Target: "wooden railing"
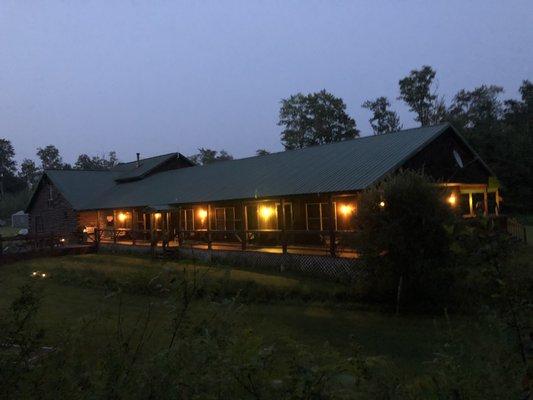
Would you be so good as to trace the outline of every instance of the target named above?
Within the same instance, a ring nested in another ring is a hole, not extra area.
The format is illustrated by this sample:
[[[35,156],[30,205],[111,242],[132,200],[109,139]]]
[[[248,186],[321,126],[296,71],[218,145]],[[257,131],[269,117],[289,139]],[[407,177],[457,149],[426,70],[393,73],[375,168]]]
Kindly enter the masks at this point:
[[[183,247],[204,246],[208,249],[212,249],[213,245],[222,248],[247,250],[279,248],[284,254],[290,249],[298,248],[326,255],[336,255],[341,253],[354,252],[355,242],[354,231],[336,231],[332,233],[328,230],[282,230],[278,229],[260,230],[174,230],[170,231],[162,230],[158,231],[104,228],[94,230],[89,239],[97,243],[104,242],[117,244],[161,246],[166,247],[174,245]]]
[[[89,242],[86,237],[76,233],[68,235],[46,234],[4,236],[0,235],[0,262],[8,260],[15,260],[31,254],[40,254],[44,252],[51,253],[57,252],[56,250],[76,247],[87,247],[82,245]]]
[[[525,226],[523,225],[517,220],[514,218],[510,217],[508,218],[507,219],[507,225],[506,223],[507,232],[514,238],[527,244],[528,243],[527,230]]]

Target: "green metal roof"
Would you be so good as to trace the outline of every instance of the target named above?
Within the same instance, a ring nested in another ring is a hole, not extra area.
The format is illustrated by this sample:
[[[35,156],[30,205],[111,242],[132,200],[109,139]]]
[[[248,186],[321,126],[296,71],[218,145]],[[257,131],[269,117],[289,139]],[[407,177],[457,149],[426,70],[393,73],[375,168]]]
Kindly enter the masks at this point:
[[[147,206],[161,210],[170,205],[318,193],[351,192],[364,189],[399,167],[437,137],[451,128],[462,141],[461,137],[448,123],[433,126],[412,129],[376,136],[370,136],[324,145],[229,161],[222,161],[207,165],[175,169],[149,174],[154,168],[177,153],[142,160],[141,168],[134,163],[121,164],[111,171],[85,171],[73,170],[44,172],[76,210],[104,209]],[[138,180],[121,181],[123,174],[136,175]]]
[[[370,136],[319,146],[281,152],[263,156],[247,158],[161,172],[148,176],[141,180],[113,185],[83,204],[83,208],[88,209],[132,207],[144,206],[151,204],[179,204],[303,194],[353,191],[364,189],[391,171],[400,166],[428,143],[448,129],[453,129],[448,123],[434,126],[412,129],[376,136]]]
[[[90,201],[97,198],[100,194],[116,186],[115,180],[120,174],[120,172],[104,171],[68,170],[46,170],[44,174],[48,177],[74,209],[83,209],[85,204]]]

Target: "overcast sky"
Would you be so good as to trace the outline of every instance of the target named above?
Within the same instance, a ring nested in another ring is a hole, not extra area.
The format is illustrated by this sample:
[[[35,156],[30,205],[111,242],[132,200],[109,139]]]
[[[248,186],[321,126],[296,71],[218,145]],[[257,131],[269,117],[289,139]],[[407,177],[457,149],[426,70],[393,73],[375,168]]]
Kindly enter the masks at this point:
[[[392,99],[405,127],[415,126],[411,113],[397,101],[399,79],[426,63],[436,68],[440,91],[449,100],[458,89],[496,83],[506,89],[505,97],[516,97],[522,79],[533,79],[533,1],[466,1],[261,1],[114,1],[110,0],[58,1],[0,0],[0,136],[12,140],[19,161],[26,157],[35,158],[36,147],[54,144],[60,149],[65,161],[73,163],[79,153],[100,154],[115,149],[122,161],[132,160],[138,150],[145,156],[175,151],[190,155],[199,147],[222,148],[239,157],[251,155],[259,148],[282,150],[277,123],[280,99],[295,93],[317,91],[324,88],[343,98],[363,134],[370,134],[369,112],[360,108],[364,100],[384,95]]]

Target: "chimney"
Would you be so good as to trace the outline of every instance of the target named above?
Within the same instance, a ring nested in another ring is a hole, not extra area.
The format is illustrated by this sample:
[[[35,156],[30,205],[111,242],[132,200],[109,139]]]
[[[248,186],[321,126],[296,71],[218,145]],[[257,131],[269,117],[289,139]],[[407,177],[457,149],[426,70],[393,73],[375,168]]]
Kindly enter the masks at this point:
[[[137,167],[141,166],[140,165],[140,153],[137,152],[136,155],[137,160],[136,163]]]

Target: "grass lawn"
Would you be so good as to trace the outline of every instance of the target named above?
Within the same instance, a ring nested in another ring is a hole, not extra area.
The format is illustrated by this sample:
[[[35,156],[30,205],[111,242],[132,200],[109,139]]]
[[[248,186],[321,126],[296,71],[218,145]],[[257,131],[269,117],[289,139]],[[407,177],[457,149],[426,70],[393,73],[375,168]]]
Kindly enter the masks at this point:
[[[0,235],[5,236],[12,236],[17,235],[20,230],[20,228],[15,228],[8,226],[4,226],[6,227],[0,227]]]
[[[52,344],[60,342],[62,333],[97,313],[109,319],[111,326],[118,313],[120,299],[125,320],[134,325],[139,315],[145,313],[151,303],[155,314],[151,322],[156,330],[155,338],[163,337],[172,320],[166,297],[128,293],[118,296],[94,283],[112,279],[121,279],[132,286],[140,275],[145,283],[165,272],[198,270],[200,274],[225,278],[238,287],[244,287],[253,283],[255,293],[262,294],[261,301],[253,302],[247,301],[243,306],[239,318],[246,327],[258,333],[267,340],[286,337],[310,346],[316,346],[328,342],[340,352],[345,351],[352,340],[358,343],[366,355],[386,358],[398,364],[407,375],[416,374],[424,370],[426,362],[432,359],[444,339],[448,324],[444,318],[417,316],[396,316],[351,303],[337,303],[328,299],[338,291],[347,289],[335,284],[296,277],[234,269],[230,270],[188,264],[181,262],[160,261],[130,256],[99,255],[95,254],[30,260],[0,267],[0,313],[6,309],[18,293],[18,287],[32,280],[43,290],[43,301],[39,319],[47,334],[46,338]],[[482,328],[464,318],[451,318],[452,325],[465,327],[474,341],[481,337]],[[311,300],[303,301],[296,297],[281,300],[275,296],[268,302],[268,297],[277,292],[286,293],[293,291],[301,293]],[[44,279],[30,278],[32,271],[46,272],[49,277]],[[206,304],[206,299],[195,304],[194,312],[201,314]]]

